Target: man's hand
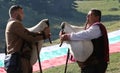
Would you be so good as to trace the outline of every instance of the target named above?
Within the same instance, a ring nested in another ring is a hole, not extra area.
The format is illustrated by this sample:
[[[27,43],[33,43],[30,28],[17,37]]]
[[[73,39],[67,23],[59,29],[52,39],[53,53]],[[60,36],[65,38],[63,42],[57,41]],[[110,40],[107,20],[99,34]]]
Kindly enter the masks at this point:
[[[69,34],[65,34],[65,32],[61,31],[59,32],[60,42],[61,42],[59,46],[61,47],[63,43],[63,41],[71,40],[70,39],[70,35]]]
[[[60,31],[59,36],[61,41],[65,41],[70,40],[70,34],[65,34],[64,32]]]
[[[60,40],[62,41],[66,41],[70,40],[70,35],[68,34],[64,34],[60,36]]]

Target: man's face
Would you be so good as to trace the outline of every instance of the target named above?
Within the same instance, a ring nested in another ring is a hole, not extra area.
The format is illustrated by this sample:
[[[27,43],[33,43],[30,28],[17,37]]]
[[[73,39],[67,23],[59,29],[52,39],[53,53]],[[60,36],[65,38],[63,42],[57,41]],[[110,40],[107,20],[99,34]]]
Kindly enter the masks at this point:
[[[90,12],[89,10],[87,17],[87,19],[89,23],[93,23],[96,19],[96,17],[91,10]]]
[[[17,20],[22,21],[24,16],[23,9],[18,9],[17,12],[16,19],[19,19]]]

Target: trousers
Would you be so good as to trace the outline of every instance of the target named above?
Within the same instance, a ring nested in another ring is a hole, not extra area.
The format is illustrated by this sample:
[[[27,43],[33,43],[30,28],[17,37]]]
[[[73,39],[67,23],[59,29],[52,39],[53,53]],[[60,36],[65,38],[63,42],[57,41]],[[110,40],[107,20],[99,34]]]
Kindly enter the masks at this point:
[[[81,73],[105,73],[107,68],[108,64],[107,62],[101,62],[101,63],[90,65],[84,66],[86,67],[81,68]]]

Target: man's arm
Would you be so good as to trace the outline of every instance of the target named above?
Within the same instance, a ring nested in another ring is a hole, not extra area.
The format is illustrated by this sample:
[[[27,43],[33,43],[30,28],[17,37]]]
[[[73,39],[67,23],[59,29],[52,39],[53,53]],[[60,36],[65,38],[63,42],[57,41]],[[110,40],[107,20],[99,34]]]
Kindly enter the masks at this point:
[[[70,40],[89,40],[97,38],[101,36],[102,35],[100,29],[98,25],[94,25],[89,28],[90,29],[85,30],[75,33],[70,34]]]
[[[17,22],[14,22],[13,24],[14,26],[13,27],[14,31],[13,32],[20,37],[26,40],[26,41],[35,42],[39,40],[43,40],[45,36],[45,33],[41,32],[31,32],[24,28],[22,24]],[[48,33],[49,33],[49,32],[48,31]]]

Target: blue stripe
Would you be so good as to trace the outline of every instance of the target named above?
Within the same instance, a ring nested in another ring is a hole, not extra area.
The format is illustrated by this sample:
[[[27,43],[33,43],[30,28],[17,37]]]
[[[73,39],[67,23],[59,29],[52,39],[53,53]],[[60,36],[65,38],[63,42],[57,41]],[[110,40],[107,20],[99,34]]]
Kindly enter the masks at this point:
[[[116,37],[109,38],[109,43],[111,44],[115,43],[120,42],[120,35],[118,36],[114,36]]]
[[[65,55],[66,55],[67,51],[67,48],[60,48],[58,47],[57,49],[49,52],[41,52],[40,57],[41,57],[41,61],[48,60],[52,58],[59,57]]]

